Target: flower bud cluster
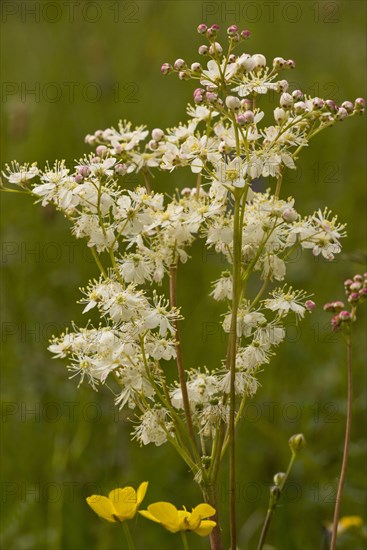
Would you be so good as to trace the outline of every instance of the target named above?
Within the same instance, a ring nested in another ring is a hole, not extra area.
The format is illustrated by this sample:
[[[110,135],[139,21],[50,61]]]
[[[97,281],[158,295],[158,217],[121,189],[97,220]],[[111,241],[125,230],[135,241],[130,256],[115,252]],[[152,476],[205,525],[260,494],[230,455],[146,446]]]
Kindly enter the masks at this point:
[[[332,328],[334,332],[341,330],[349,331],[350,324],[356,320],[356,312],[359,305],[364,302],[367,296],[367,273],[362,274],[357,274],[351,279],[345,280],[344,285],[345,292],[350,309],[346,309],[345,303],[342,301],[336,301],[324,304],[324,310],[327,312],[337,313],[331,319]]]

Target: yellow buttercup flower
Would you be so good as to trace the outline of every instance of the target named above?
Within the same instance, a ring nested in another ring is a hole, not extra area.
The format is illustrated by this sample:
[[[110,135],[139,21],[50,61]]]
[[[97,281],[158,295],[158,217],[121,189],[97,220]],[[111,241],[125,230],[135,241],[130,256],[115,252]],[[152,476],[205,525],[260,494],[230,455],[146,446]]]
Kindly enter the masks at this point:
[[[341,518],[340,518],[337,529],[339,534],[347,530],[352,527],[358,527],[362,526],[363,522],[362,518],[359,516],[345,516]]]
[[[132,487],[128,486],[123,488],[117,488],[111,491],[107,497],[99,495],[93,495],[87,498],[86,500],[88,504],[98,516],[110,522],[122,522],[128,519],[132,519],[136,514],[139,506],[145,496],[149,482],[142,482],[137,491]]]
[[[207,504],[203,503],[193,508],[191,513],[185,509],[179,510],[172,504],[168,502],[157,502],[148,506],[147,510],[138,511],[140,514],[153,521],[159,523],[169,531],[173,533],[180,531],[192,531],[201,536],[208,536],[216,525],[216,522],[205,519],[214,515],[216,511],[213,507]]]

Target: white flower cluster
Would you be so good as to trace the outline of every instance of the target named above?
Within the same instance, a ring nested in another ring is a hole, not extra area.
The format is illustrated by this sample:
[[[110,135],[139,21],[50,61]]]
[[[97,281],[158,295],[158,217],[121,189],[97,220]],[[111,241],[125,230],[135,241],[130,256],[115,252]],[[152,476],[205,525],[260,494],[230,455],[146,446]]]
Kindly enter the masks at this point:
[[[87,240],[101,272],[100,279],[91,281],[83,291],[84,312],[100,317],[95,328],[89,320],[85,328],[77,328],[54,339],[49,349],[57,357],[68,357],[70,374],[86,380],[95,388],[110,378],[117,406],[133,408],[139,418],[132,435],[142,444],[178,441],[181,422],[189,417],[184,400],[187,395],[193,423],[201,437],[214,439],[221,424],[228,422],[231,375],[227,362],[221,367],[192,369],[177,384],[169,385],[161,362],[176,360],[180,370],[180,346],[177,324],[182,318],[175,302],[174,274],[180,264],[188,260],[188,249],[197,238],[223,255],[227,263],[226,269],[214,283],[211,294],[215,300],[228,302],[230,307],[224,315],[223,328],[226,333],[236,332],[235,394],[241,398],[254,395],[258,387],[257,373],[269,360],[285,337],[283,318],[292,311],[299,320],[312,305],[303,292],[284,287],[268,292],[268,284],[285,279],[287,261],[295,247],[301,247],[330,260],[341,250],[340,239],[345,236],[344,226],[326,209],[304,217],[296,212],[294,199],[281,200],[279,196],[284,170],[294,168],[300,151],[320,130],[364,110],[362,98],[336,106],[333,101],[305,96],[300,90],[291,90],[287,81],[278,77],[278,70],[294,68],[294,61],[275,58],[270,69],[263,54],[233,54],[234,47],[248,36],[247,30],[239,33],[235,26],[230,27],[228,54],[216,40],[217,28],[200,25],[199,32],[208,36],[210,46],[200,46],[199,53],[210,57],[205,69],[197,61],[189,67],[183,59],[162,66],[163,75],[176,72],[182,80],[197,79],[201,86],[194,91],[194,104],[187,107],[188,121],[165,131],[156,127],[150,134],[145,126],[134,127],[130,122],[120,121],[117,128],[98,130],[85,139],[96,151],[80,158],[72,169],[62,161],[41,170],[35,165],[12,163],[2,173],[9,183],[32,195],[44,206],[52,204],[71,221],[73,235]],[[154,170],[173,171],[186,167],[188,176],[195,174],[196,182],[169,197],[151,190],[151,175]],[[261,96],[269,92],[279,95],[279,104],[273,112],[274,124],[262,126]],[[252,300],[243,294],[244,284],[255,272],[260,272],[261,290]],[[259,178],[276,178],[276,191],[256,192],[252,183]],[[137,188],[127,189],[123,179],[134,173],[143,180]],[[170,281],[170,300],[155,290],[166,276]],[[238,192],[243,199],[237,212]]]

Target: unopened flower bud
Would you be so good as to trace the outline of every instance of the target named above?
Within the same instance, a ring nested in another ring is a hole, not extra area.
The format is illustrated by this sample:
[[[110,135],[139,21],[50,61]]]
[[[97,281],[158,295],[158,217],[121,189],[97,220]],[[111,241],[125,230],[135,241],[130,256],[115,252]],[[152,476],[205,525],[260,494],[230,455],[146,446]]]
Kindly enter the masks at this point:
[[[305,306],[308,311],[312,311],[316,308],[316,304],[315,302],[311,300],[307,300],[305,303]]]
[[[325,104],[324,100],[323,100],[320,98],[316,97],[312,99],[312,103],[313,109],[318,110],[323,108]]]
[[[232,96],[227,96],[225,102],[228,109],[233,110],[238,110],[240,107],[240,101],[238,97]]]
[[[328,124],[334,122],[334,118],[331,113],[325,112],[320,114],[320,121],[325,124]]]
[[[207,55],[209,50],[208,46],[206,45],[201,45],[198,49],[199,56],[200,55]]]
[[[90,173],[90,169],[88,168],[89,167],[84,165],[79,167],[78,172],[83,178],[88,177]]]
[[[358,110],[363,110],[365,107],[365,100],[362,98],[357,98],[354,103],[355,109]]]
[[[357,274],[355,276],[354,274],[353,281],[360,282],[362,283],[364,279],[363,275]]]
[[[252,105],[252,101],[250,99],[246,98],[244,99],[242,99],[240,103],[242,108],[245,110],[247,110],[251,109]]]
[[[242,39],[246,39],[250,38],[251,34],[249,30],[245,29],[241,31],[240,35]]]
[[[237,120],[238,124],[242,125],[251,124],[254,122],[254,115],[253,111],[249,110],[248,110],[243,113],[241,113],[237,116]]]
[[[274,118],[277,123],[280,124],[285,120],[289,117],[288,116],[285,110],[281,108],[278,108],[274,109]]]
[[[215,24],[208,28],[206,33],[209,38],[214,37],[216,36],[219,30],[219,26]]]
[[[341,121],[348,117],[348,113],[345,108],[341,107],[339,107],[339,108],[336,115],[336,119]]]
[[[121,176],[124,176],[127,172],[127,168],[125,164],[121,163],[117,164],[116,164],[114,168],[115,173]]]
[[[196,94],[195,96],[194,94],[194,102],[197,104],[201,104],[204,100],[204,96],[200,94]]]
[[[202,71],[202,68],[200,63],[196,62],[193,62],[191,66],[191,70],[196,73],[198,73]]]
[[[331,113],[336,113],[338,109],[338,107],[334,101],[329,99],[325,101],[325,105],[327,108]]]
[[[265,67],[266,65],[266,59],[264,55],[260,54],[256,54],[252,56],[252,60],[253,59],[255,63],[255,67],[258,68]]]
[[[336,313],[342,311],[345,306],[343,302],[341,301],[333,301],[335,302],[326,303],[323,307],[324,311],[330,312],[334,312]]]
[[[220,54],[218,55],[222,54],[223,50],[222,46],[217,42],[213,42],[210,47],[209,50],[209,54],[211,55],[215,55],[215,53]]]
[[[302,91],[297,89],[292,92],[292,96],[295,101],[299,101],[303,99],[304,95]]]
[[[235,25],[231,25],[231,26],[227,28],[227,32],[228,36],[232,36],[236,35],[238,31],[238,27]]]
[[[174,63],[174,69],[178,71],[179,71],[186,66],[186,62],[182,59],[178,58]]]
[[[285,64],[285,68],[294,69],[296,65],[294,60],[288,59],[290,60],[287,60]]]
[[[358,281],[354,281],[350,286],[350,290],[353,291],[359,291],[362,286],[362,282]]]
[[[353,292],[349,295],[348,300],[348,302],[353,303],[353,302],[357,302],[359,298],[359,293],[357,292]]]
[[[280,103],[281,107],[285,108],[289,108],[293,106],[293,99],[291,95],[291,94],[285,92],[284,94],[283,92],[280,98]]]
[[[218,94],[214,92],[206,92],[205,96],[207,101],[210,103],[215,103],[218,99]]]
[[[297,115],[299,115],[305,113],[307,109],[306,103],[302,101],[301,101],[294,103],[294,110]]]
[[[238,57],[234,54],[230,54],[230,56],[228,58],[228,62],[231,64],[236,62],[237,58]]]
[[[296,221],[298,218],[298,214],[296,210],[292,208],[286,208],[283,212],[282,216],[285,221],[290,223]]]
[[[306,442],[304,437],[303,434],[296,434],[292,436],[291,437],[288,442],[292,453],[295,454],[305,446]]]
[[[179,79],[182,80],[188,80],[190,77],[189,73],[186,71],[180,71],[178,74]]]
[[[365,287],[363,287],[359,292],[360,297],[363,298],[367,297],[367,288]]]
[[[277,91],[278,93],[282,92],[286,92],[288,90],[289,84],[287,80],[284,79],[277,82]]]
[[[172,72],[173,68],[171,64],[167,63],[163,63],[161,67],[161,71],[163,75],[167,75]]]
[[[75,182],[79,184],[79,183],[83,182],[83,176],[79,173],[74,176],[74,178]]]
[[[349,288],[350,286],[353,282],[353,280],[352,279],[348,279],[344,281],[344,287]]]
[[[339,313],[339,319],[344,322],[346,322],[350,321],[352,317],[350,312],[346,310],[344,310]]]
[[[197,31],[199,34],[203,34],[206,33],[207,29],[207,25],[203,23],[199,25],[198,24]]]
[[[159,128],[156,128],[152,130],[152,137],[154,140],[159,141],[163,138],[164,134],[163,130]]]
[[[149,141],[148,145],[149,149],[154,150],[156,150],[158,147],[158,142],[153,139]]]
[[[275,502],[278,500],[281,494],[281,492],[278,486],[275,485],[270,487],[270,493],[272,501]]]
[[[286,60],[281,57],[275,57],[273,60],[273,61],[272,65],[275,70],[281,69],[284,65],[286,62]]]
[[[183,196],[189,196],[191,193],[191,188],[187,187],[186,187],[182,189],[181,194]]]
[[[96,149],[96,155],[99,157],[104,157],[106,156],[108,152],[108,148],[107,147],[103,145],[99,145]]]
[[[273,478],[274,484],[278,487],[280,487],[283,483],[286,477],[286,474],[282,472],[279,472],[275,474]]]
[[[342,107],[349,113],[352,113],[354,109],[354,104],[349,101],[344,101],[341,106]]]

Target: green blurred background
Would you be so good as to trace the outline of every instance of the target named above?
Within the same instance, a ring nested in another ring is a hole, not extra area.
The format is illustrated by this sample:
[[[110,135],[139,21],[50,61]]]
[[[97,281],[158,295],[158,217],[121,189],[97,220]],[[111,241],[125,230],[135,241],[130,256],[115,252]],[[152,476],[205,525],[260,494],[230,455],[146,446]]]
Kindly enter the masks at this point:
[[[185,117],[185,104],[192,99],[193,84],[160,76],[160,63],[182,57],[191,62],[198,59],[197,48],[202,42],[195,29],[199,22],[218,23],[224,29],[233,22],[252,31],[252,39],[244,45],[248,52],[295,59],[298,67],[287,77],[304,91],[341,102],[365,95],[365,41],[366,3],[361,1],[296,2],[86,1],[70,2],[2,2],[2,162],[64,159],[70,163],[88,149],[83,142],[85,134],[114,125],[121,117],[153,127],[173,126]],[[113,487],[150,480],[146,503],[163,499],[193,507],[201,497],[186,468],[167,445],[160,448],[129,443],[130,426],[114,411],[111,393],[104,387],[98,394],[69,380],[63,361],[51,360],[47,348],[48,338],[73,321],[84,324],[77,289],[98,273],[84,244],[71,239],[68,223],[52,210],[33,205],[27,196],[2,194],[2,464],[2,547],[7,550],[74,550],[88,548],[104,550],[125,548],[121,527],[100,521],[85,503],[85,497],[96,492],[105,494]],[[237,447],[239,474],[238,520],[241,527],[238,543],[243,550],[256,548],[260,523],[264,517],[272,475],[286,467],[289,455],[287,441],[292,434],[303,431],[308,443],[293,472],[290,484],[269,532],[269,547],[281,550],[312,550],[321,548],[323,524],[331,520],[344,436],[346,382],[345,351],[340,338],[329,334],[328,317],[320,307],[298,327],[290,325],[280,353],[261,375],[261,389],[246,409]],[[365,269],[365,121],[357,116],[321,134],[303,154],[298,171],[287,176],[284,194],[295,196],[297,209],[303,214],[328,204],[349,226],[342,257],[331,263],[305,255],[290,265],[289,276],[294,285],[313,293],[318,304],[343,297],[343,279]],[[219,259],[204,256],[199,244],[192,249],[192,261],[182,268],[178,298],[189,324],[183,324],[182,337],[187,366],[216,367],[225,352],[225,342],[214,322],[223,311],[208,296],[209,284],[221,271]],[[355,397],[350,459],[341,514],[365,516],[365,380],[363,356],[365,348],[365,315],[362,311],[355,333]],[[163,550],[181,546],[180,539],[141,519],[132,529],[139,549]],[[161,192],[194,184],[189,170],[157,177],[154,187]],[[340,537],[340,548],[352,550],[366,548],[366,528]],[[228,483],[224,473],[219,489],[219,508],[227,534]],[[207,548],[207,542],[194,535],[189,537],[191,549]],[[261,105],[271,108],[267,96]]]

